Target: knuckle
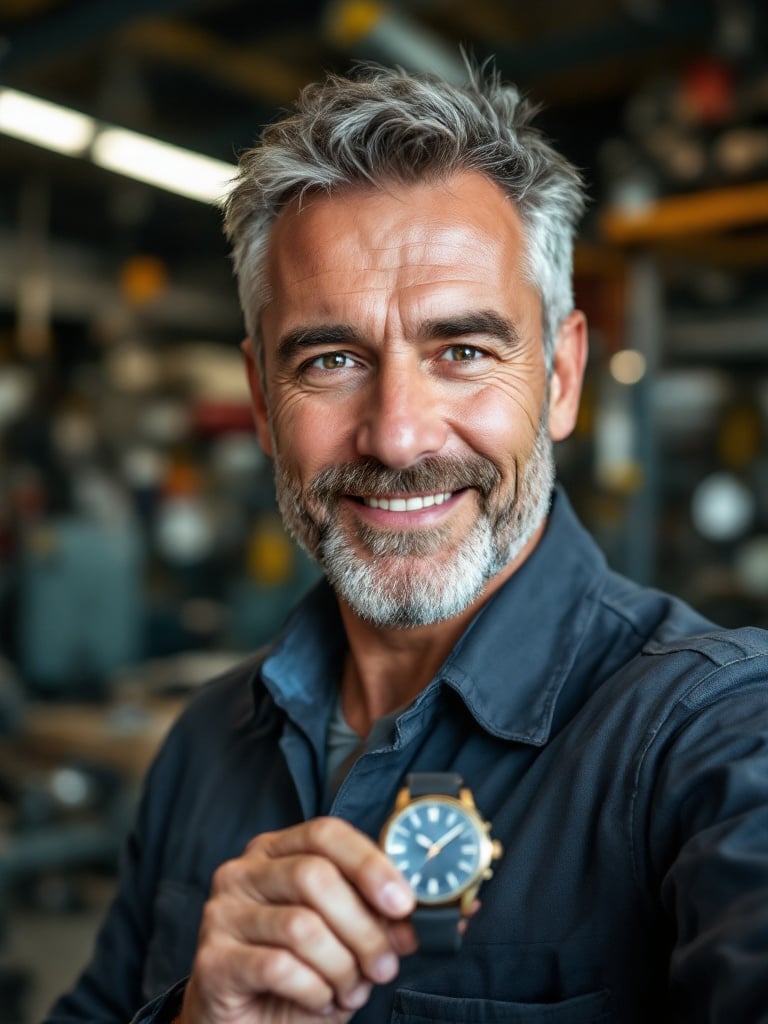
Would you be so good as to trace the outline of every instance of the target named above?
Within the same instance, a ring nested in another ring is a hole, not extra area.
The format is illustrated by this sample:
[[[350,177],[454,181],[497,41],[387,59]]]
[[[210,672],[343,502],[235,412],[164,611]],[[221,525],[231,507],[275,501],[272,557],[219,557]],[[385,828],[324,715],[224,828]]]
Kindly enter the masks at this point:
[[[285,936],[289,944],[295,947],[301,947],[314,944],[320,941],[324,931],[324,926],[318,915],[304,907],[291,907],[285,913],[283,924]]]
[[[294,881],[299,891],[304,898],[310,898],[319,893],[334,887],[339,877],[338,871],[331,862],[320,856],[310,855],[297,860],[294,869]]]
[[[204,982],[218,977],[222,974],[223,960],[222,952],[217,946],[203,942],[198,948],[194,961],[194,972],[196,976]]]
[[[271,832],[266,832],[260,833],[250,840],[246,845],[244,853],[249,854],[259,853],[270,848],[276,833]]]
[[[243,868],[240,860],[231,860],[223,863],[217,867],[212,877],[211,892],[215,894],[226,892],[238,888],[243,874]]]
[[[295,971],[295,961],[292,955],[287,951],[272,948],[263,955],[261,966],[261,974],[262,982],[266,989],[281,991],[289,984]]]
[[[225,912],[221,899],[214,898],[208,900],[204,905],[201,916],[200,927],[200,937],[206,938],[222,929]]]
[[[308,841],[312,849],[323,851],[329,849],[334,849],[339,842],[343,841],[343,835],[339,835],[343,830],[343,824],[339,819],[328,816],[314,819],[308,823],[307,830]]]

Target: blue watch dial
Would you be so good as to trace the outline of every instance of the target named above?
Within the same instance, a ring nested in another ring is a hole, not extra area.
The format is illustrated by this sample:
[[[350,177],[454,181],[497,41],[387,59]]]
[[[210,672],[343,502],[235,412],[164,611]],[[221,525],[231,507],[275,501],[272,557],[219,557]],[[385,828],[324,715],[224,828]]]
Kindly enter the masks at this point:
[[[481,856],[481,837],[477,823],[458,800],[446,797],[425,797],[414,801],[390,820],[384,842],[384,850],[408,881],[418,901],[422,904],[442,904],[455,898],[477,879]]]

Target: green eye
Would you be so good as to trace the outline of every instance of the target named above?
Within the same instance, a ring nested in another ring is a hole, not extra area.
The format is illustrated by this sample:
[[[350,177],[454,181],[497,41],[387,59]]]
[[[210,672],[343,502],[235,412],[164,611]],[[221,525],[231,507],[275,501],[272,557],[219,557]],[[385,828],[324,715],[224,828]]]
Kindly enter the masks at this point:
[[[481,358],[485,354],[479,349],[470,345],[454,345],[449,348],[446,353],[446,358],[452,361],[460,362],[473,361]]]

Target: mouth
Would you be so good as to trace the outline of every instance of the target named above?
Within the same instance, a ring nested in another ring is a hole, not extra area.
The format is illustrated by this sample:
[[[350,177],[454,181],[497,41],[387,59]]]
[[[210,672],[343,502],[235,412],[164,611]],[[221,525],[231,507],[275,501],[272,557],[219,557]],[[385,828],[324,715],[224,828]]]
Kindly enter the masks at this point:
[[[373,495],[360,497],[358,500],[367,507],[393,512],[405,512],[418,511],[435,506],[441,505],[453,497],[455,492],[434,492],[436,493],[417,495],[383,496]]]

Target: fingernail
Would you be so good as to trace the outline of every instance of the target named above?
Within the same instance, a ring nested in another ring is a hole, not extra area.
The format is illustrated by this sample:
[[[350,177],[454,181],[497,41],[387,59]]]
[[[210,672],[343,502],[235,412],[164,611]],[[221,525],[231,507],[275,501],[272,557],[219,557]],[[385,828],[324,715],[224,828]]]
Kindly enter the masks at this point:
[[[383,887],[380,894],[381,901],[384,909],[395,914],[404,914],[411,910],[413,903],[412,897],[406,889],[401,885],[395,882],[387,882]]]
[[[393,953],[384,953],[375,960],[372,966],[372,970],[375,980],[383,983],[389,981],[396,976],[399,970],[399,960]]]
[[[367,1002],[371,992],[371,985],[362,981],[343,997],[343,1003],[346,1009],[357,1009],[363,1006]]]

